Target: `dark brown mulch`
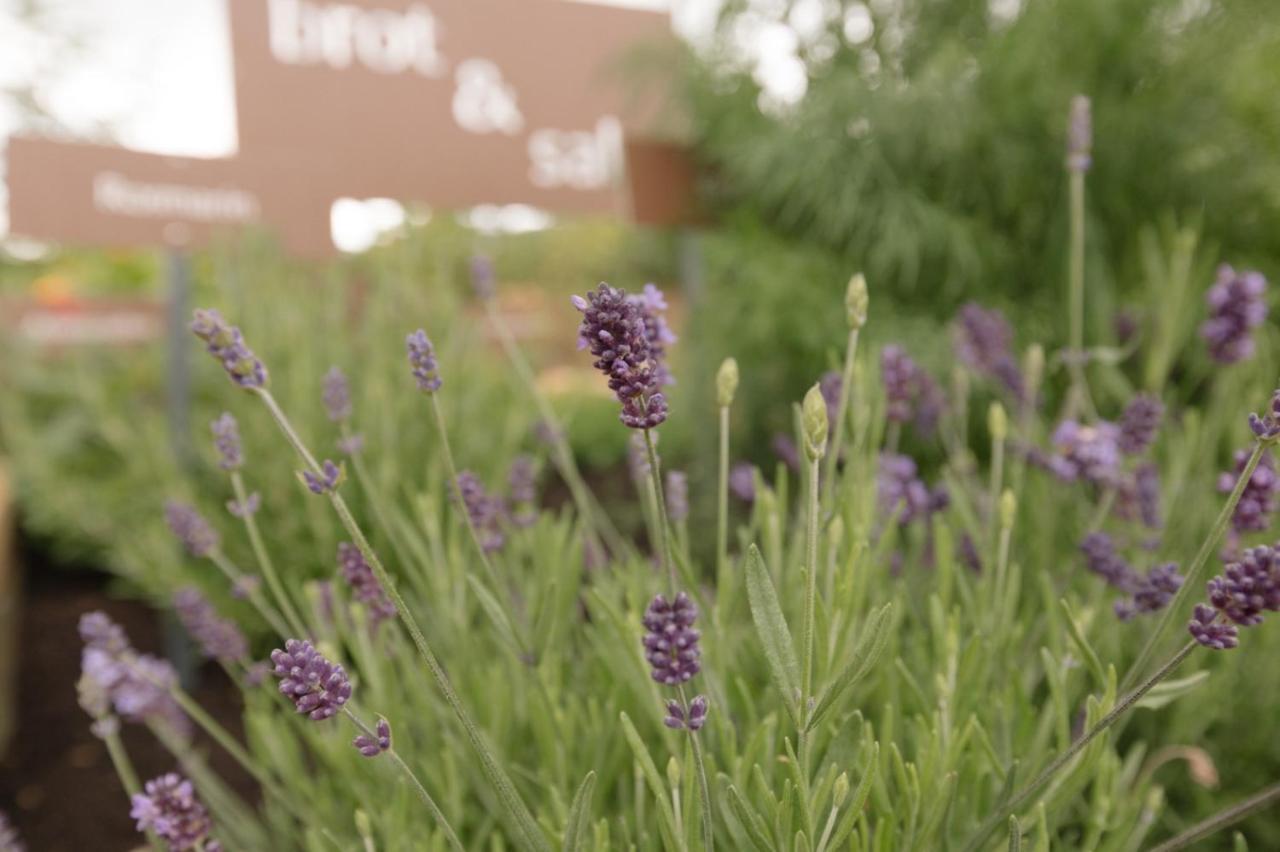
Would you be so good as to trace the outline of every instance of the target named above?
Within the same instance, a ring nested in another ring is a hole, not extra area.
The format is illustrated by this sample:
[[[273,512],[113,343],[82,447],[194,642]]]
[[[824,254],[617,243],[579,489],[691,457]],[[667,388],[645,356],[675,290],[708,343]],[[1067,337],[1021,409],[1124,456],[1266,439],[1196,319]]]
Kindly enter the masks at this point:
[[[5,754],[0,755],[0,809],[8,814],[32,852],[111,852],[134,849],[141,839],[128,815],[129,804],[103,744],[90,734],[88,719],[77,703],[75,685],[79,675],[81,645],[75,628],[81,613],[99,608],[123,625],[137,649],[159,654],[163,636],[160,615],[143,604],[110,598],[103,574],[54,568],[28,549],[22,561],[26,564],[20,633],[17,730]],[[240,731],[240,700],[238,691],[216,667],[204,666],[193,692],[205,709],[232,731]],[[144,728],[126,724],[123,734],[126,748],[139,774],[145,779],[175,769],[175,762]],[[251,802],[256,793],[250,780],[230,759],[205,740],[197,738],[197,748],[208,755],[221,776]]]

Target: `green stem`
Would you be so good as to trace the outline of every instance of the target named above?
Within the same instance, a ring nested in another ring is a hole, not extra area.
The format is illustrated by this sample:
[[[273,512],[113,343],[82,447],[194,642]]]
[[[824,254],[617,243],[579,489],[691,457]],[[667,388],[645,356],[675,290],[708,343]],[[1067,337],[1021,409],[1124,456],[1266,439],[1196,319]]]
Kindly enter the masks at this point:
[[[847,415],[852,397],[852,387],[856,353],[859,337],[859,329],[851,329],[848,337],[837,412],[831,442],[830,453],[826,466],[826,480],[822,504],[829,510],[834,488],[836,470],[843,448]]]
[[[1066,417],[1073,417],[1082,403],[1088,411],[1092,412],[1093,407],[1087,384],[1087,378],[1082,360],[1084,356],[1084,263],[1085,241],[1084,173],[1079,171],[1073,171],[1070,176],[1070,238],[1069,261],[1069,302],[1070,348],[1068,360],[1071,382],[1067,405]]]
[[[574,500],[576,507],[592,534],[605,539],[610,551],[621,554],[627,550],[626,541],[594,498],[578,468],[564,431],[550,403],[538,388],[532,368],[520,349],[509,327],[490,299],[485,301],[486,314],[497,335],[507,357],[515,369],[521,385],[527,389],[533,398],[541,418],[551,430],[552,457]]]
[[[432,816],[443,831],[452,848],[460,852],[466,852],[453,828],[433,798],[410,767],[394,748],[389,748],[385,753],[398,767],[414,788]],[[376,732],[369,727],[345,705],[342,710],[356,728],[365,735],[375,740],[378,738]]]
[[[983,822],[964,848],[966,852],[975,852],[991,833],[1011,815],[1015,814],[1025,804],[1065,766],[1098,736],[1104,732],[1139,701],[1148,691],[1175,670],[1198,645],[1193,640],[1185,645],[1153,675],[1132,692],[1127,695],[1108,713],[1090,729],[1063,751],[1036,777]]]
[[[723,582],[727,568],[728,534],[728,494],[730,410],[727,405],[719,408],[719,461],[717,491],[717,557],[716,566],[718,579]]]
[[[1005,443],[1003,439],[992,438],[992,460],[989,485],[989,508],[990,514],[988,530],[988,541],[994,545],[999,525],[999,505],[1003,483],[1004,451]]]
[[[1153,848],[1150,852],[1171,852],[1185,848],[1206,837],[1245,818],[1255,812],[1280,801],[1280,783],[1265,788],[1242,802],[1223,810],[1159,845]]]
[[[102,736],[114,768],[124,787],[127,794],[130,798],[142,792],[142,786],[117,730],[111,730]],[[153,831],[149,829],[146,833],[149,844],[155,852],[164,852],[164,847]]]
[[[818,563],[818,515],[820,510],[819,481],[821,459],[815,457],[810,460],[809,470],[806,541],[805,594],[801,633],[802,653],[802,675],[800,712],[802,721],[797,734],[799,758],[804,779],[807,784],[809,777],[809,753],[807,731],[811,700],[814,662],[816,603],[816,578]]]
[[[302,638],[311,635],[295,609],[280,580],[255,520],[252,512],[247,511],[247,493],[239,471],[232,471],[231,480],[236,501],[243,508],[242,519],[249,537],[251,546],[267,584],[295,636]]]
[[[550,848],[544,835],[516,790],[514,784],[491,751],[478,726],[468,713],[408,607],[379,558],[372,548],[340,495],[335,492],[328,494],[336,513],[393,603],[400,618],[445,700],[461,724],[465,734],[480,760],[481,767],[519,832],[522,845],[539,852],[549,852]],[[302,459],[318,472],[318,466],[269,392],[259,388],[258,392],[287,439]]]
[[[1138,677],[1154,652],[1164,633],[1177,615],[1192,589],[1202,589],[1201,575],[1209,557],[1228,525],[1245,488],[1261,460],[1266,448],[1264,443],[1257,441],[1231,493],[1222,508],[1209,534],[1203,542],[1186,574],[1185,579],[1172,600],[1164,610],[1156,626],[1144,645],[1137,658],[1126,674],[1121,685],[1122,691]]]
[[[263,599],[261,591],[256,584],[245,589],[248,600],[279,636],[286,638],[291,634],[282,617]],[[215,550],[210,552],[208,556],[232,584],[233,588],[246,578],[243,574],[221,551]]]

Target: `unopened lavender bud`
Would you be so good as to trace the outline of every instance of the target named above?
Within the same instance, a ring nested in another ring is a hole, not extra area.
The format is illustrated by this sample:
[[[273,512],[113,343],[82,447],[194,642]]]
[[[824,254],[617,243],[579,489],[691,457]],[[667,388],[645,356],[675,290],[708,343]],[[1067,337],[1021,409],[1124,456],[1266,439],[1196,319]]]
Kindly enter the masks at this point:
[[[318,721],[334,716],[350,698],[352,689],[344,669],[325,658],[306,640],[288,639],[284,650],[272,650],[273,674],[281,678],[280,691],[294,702],[298,712]]]
[[[268,379],[267,369],[247,346],[239,329],[228,325],[215,309],[197,309],[190,327],[191,331],[204,342],[210,355],[221,364],[231,380],[245,389],[260,389],[266,387]]]
[[[326,374],[323,381],[322,399],[328,418],[333,422],[341,422],[346,420],[352,415],[352,406],[348,381],[342,370],[334,365]]]
[[[993,402],[989,408],[988,417],[988,429],[993,442],[1000,443],[1006,439],[1008,431],[1008,421],[1005,409],[999,402]]]
[[[1012,528],[1015,520],[1017,505],[1016,499],[1011,489],[1005,489],[1002,493],[999,506],[1001,528],[1007,530]]]
[[[300,480],[314,494],[321,495],[335,492],[338,487],[345,479],[345,472],[343,467],[328,459],[322,461],[320,473],[307,470],[299,473]]]
[[[357,808],[354,812],[354,821],[358,832],[362,838],[372,840],[372,824],[367,812],[362,809]]]
[[[861,272],[852,277],[848,285],[845,301],[847,320],[849,327],[854,330],[861,329],[865,324],[867,320],[869,304],[869,296],[866,280]]]
[[[428,393],[434,393],[440,389],[442,384],[433,344],[423,329],[419,329],[406,337],[407,356],[413,375],[422,391]]]
[[[735,397],[739,382],[739,369],[735,358],[729,357],[723,361],[718,371],[716,380],[717,392],[717,403],[719,407],[726,408],[731,406]]]
[[[698,731],[705,725],[709,709],[709,704],[708,699],[704,696],[700,695],[693,698],[689,705],[687,726],[690,731]]]
[[[802,405],[802,423],[806,455],[811,462],[823,458],[825,454],[829,426],[826,402],[821,393],[820,386],[816,384],[807,392]]]
[[[1071,102],[1068,132],[1067,169],[1072,172],[1083,173],[1089,170],[1092,162],[1092,124],[1090,99],[1083,95],[1076,95]]]
[[[680,786],[682,775],[680,764],[676,757],[673,754],[669,759],[666,769],[667,780],[673,789],[678,789]]]
[[[842,772],[834,782],[832,795],[834,808],[838,808],[842,807],[850,791],[850,784],[848,776],[846,772]]]
[[[387,720],[380,718],[376,726],[374,736],[362,733],[353,740],[353,746],[365,757],[375,757],[391,749],[391,729]]]
[[[1028,347],[1024,361],[1027,386],[1031,390],[1038,388],[1043,378],[1045,362],[1045,354],[1042,345],[1036,343]]]
[[[231,414],[224,412],[218,419],[212,422],[211,427],[214,438],[214,444],[219,456],[219,466],[224,470],[229,472],[239,470],[243,464],[243,456],[240,437],[236,420]]]
[[[693,626],[698,614],[698,609],[684,592],[679,592],[671,602],[662,595],[656,596],[649,605],[643,617],[643,623],[646,630],[643,643],[654,681],[669,686],[678,686],[688,681],[700,671],[700,634]]]

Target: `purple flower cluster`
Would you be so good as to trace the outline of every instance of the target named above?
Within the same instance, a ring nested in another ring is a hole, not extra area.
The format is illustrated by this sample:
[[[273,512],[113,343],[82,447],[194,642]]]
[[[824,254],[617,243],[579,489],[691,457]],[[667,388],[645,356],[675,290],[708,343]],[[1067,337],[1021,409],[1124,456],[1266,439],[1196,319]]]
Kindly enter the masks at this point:
[[[629,300],[638,307],[643,318],[650,359],[655,364],[655,379],[659,387],[675,385],[675,380],[668,368],[666,361],[666,348],[679,340],[666,321],[665,312],[669,309],[662,290],[652,283],[646,283],[640,294],[629,295]]]
[[[881,351],[881,375],[887,402],[886,416],[891,422],[900,423],[913,422],[916,429],[923,435],[932,435],[946,403],[941,390],[929,374],[917,365],[901,346],[891,343]]]
[[[284,650],[272,650],[273,674],[281,679],[279,691],[294,701],[297,711],[317,721],[329,718],[336,714],[351,696],[352,688],[343,667],[330,662],[305,640],[288,639]]]
[[[665,494],[668,514],[672,522],[679,523],[685,521],[689,513],[688,490],[686,474],[680,471],[672,471],[667,472]]]
[[[209,353],[220,362],[232,381],[244,388],[259,389],[267,386],[268,376],[266,368],[247,346],[239,329],[228,325],[215,309],[197,309],[190,327],[191,331],[205,343]]]
[[[0,811],[0,852],[25,852],[26,848],[20,839],[16,829],[10,824],[6,815]]]
[[[736,498],[745,503],[752,503],[755,499],[755,467],[750,463],[745,461],[734,464],[729,472],[728,487],[730,491]]]
[[[145,792],[132,795],[130,816],[136,820],[138,832],[152,831],[167,843],[169,849],[174,851],[197,850],[204,852],[220,852],[222,846],[210,836],[213,826],[207,810],[196,797],[192,783],[175,773],[169,773],[146,782]]]
[[[85,706],[92,715],[100,716],[112,708],[116,714],[130,722],[155,721],[168,725],[177,733],[186,734],[190,724],[168,690],[177,682],[177,674],[168,662],[146,654],[139,654],[132,649],[122,629],[102,612],[91,612],[80,617],[79,632],[85,646],[82,653],[82,705],[84,696],[94,696],[95,707]]]
[[[261,506],[261,498],[259,493],[255,491],[247,495],[243,501],[232,499],[227,501],[226,505],[229,513],[233,516],[239,518],[248,518],[257,512]]]
[[[1102,532],[1094,532],[1087,535],[1080,545],[1080,550],[1084,554],[1086,565],[1090,571],[1099,576],[1110,586],[1131,595],[1140,583],[1140,577],[1128,562],[1118,554],[1112,536]]]
[[[1270,453],[1265,452],[1243,491],[1232,517],[1232,527],[1237,532],[1257,532],[1265,530],[1269,527],[1272,515],[1276,508],[1276,497],[1280,489],[1280,480]],[[1234,470],[1220,473],[1217,483],[1217,490],[1221,493],[1231,493],[1248,462],[1249,452],[1242,450],[1234,454]]]
[[[1124,410],[1119,425],[1118,447],[1125,455],[1140,455],[1151,446],[1159,429],[1164,412],[1163,403],[1156,397],[1150,394],[1141,393],[1134,396]]]
[[[1235,647],[1238,642],[1238,628],[1253,626],[1262,622],[1262,613],[1280,611],[1280,552],[1273,546],[1259,546],[1244,551],[1239,560],[1227,564],[1222,573],[1207,583],[1208,605],[1199,604],[1189,625],[1189,631],[1199,644],[1219,650]]]
[[[1200,335],[1207,343],[1211,357],[1219,363],[1230,364],[1251,358],[1256,348],[1251,331],[1263,323],[1268,311],[1264,296],[1267,282],[1263,275],[1255,271],[1237,273],[1230,265],[1224,264],[1218,268],[1216,280],[1206,295],[1210,316],[1200,327]]]
[[[662,382],[667,373],[652,351],[650,315],[639,302],[628,297],[624,291],[603,283],[585,297],[573,296],[573,305],[584,315],[579,330],[579,347],[588,349],[595,358],[593,365],[608,377],[608,386],[613,390],[622,406],[620,419],[628,428],[649,429],[660,425],[667,418],[667,402],[661,390]]]
[[[1093,425],[1083,425],[1073,420],[1065,420],[1056,428],[1051,438],[1055,451],[1048,463],[1051,470],[1061,479],[1068,482],[1083,481],[1102,486],[1114,485],[1120,473],[1120,429],[1116,424],[1106,421],[1100,421]]]
[[[214,438],[214,445],[219,457],[219,466],[224,470],[229,472],[238,470],[243,464],[243,455],[237,421],[230,413],[224,412],[218,419],[212,422],[211,427]]]
[[[363,733],[357,736],[353,741],[353,745],[363,756],[373,758],[391,749],[391,728],[387,720],[379,718],[373,736]]]
[[[320,464],[321,472],[317,473],[310,470],[305,470],[301,472],[302,479],[307,488],[313,493],[319,495],[334,493],[344,478],[344,472],[342,468],[331,460],[326,459]]]
[[[1256,437],[1264,441],[1274,441],[1280,438],[1280,391],[1276,391],[1273,395],[1268,409],[1261,416],[1255,413],[1250,413],[1248,420],[1250,428]]]
[[[1112,538],[1104,532],[1094,532],[1085,537],[1080,546],[1089,570],[1102,578],[1109,585],[1125,595],[1123,599],[1117,601],[1114,606],[1117,616],[1126,621],[1137,615],[1155,612],[1167,606],[1184,581],[1175,562],[1155,566],[1145,575],[1138,572],[1117,552]]]
[[[898,524],[904,526],[914,521],[928,519],[933,513],[943,510],[949,503],[949,494],[942,485],[931,488],[919,477],[917,463],[909,456],[885,452],[880,454],[877,472],[877,501],[881,515],[887,518],[896,511]]]
[[[199,590],[193,587],[185,587],[176,592],[173,599],[174,609],[183,626],[208,658],[231,662],[242,660],[248,656],[247,639],[233,621],[220,617],[212,605]]]
[[[673,601],[669,601],[661,594],[655,596],[647,608],[642,620],[646,631],[643,640],[646,658],[650,665],[652,678],[658,683],[671,687],[679,687],[699,673],[701,665],[700,632],[693,627],[698,614],[697,607],[685,592],[679,592]],[[692,731],[698,730],[705,724],[708,708],[707,698],[698,695],[690,703],[688,708],[682,707],[679,701],[671,700],[667,702],[664,723],[671,728],[686,728]]]
[[[1158,468],[1154,463],[1147,462],[1136,466],[1131,475],[1123,476],[1119,481],[1117,487],[1116,514],[1122,519],[1140,522],[1149,529],[1158,530],[1162,526],[1160,502],[1160,482]]]
[[[1086,95],[1076,95],[1071,100],[1067,138],[1067,167],[1069,171],[1082,174],[1088,171],[1092,163],[1092,130],[1091,101]]]
[[[336,423],[345,421],[351,417],[353,411],[348,380],[342,370],[336,366],[332,366],[323,378],[322,400],[329,420]]]
[[[973,301],[961,306],[953,328],[953,348],[960,362],[977,373],[994,379],[1001,383],[1015,400],[1023,401],[1026,393],[1024,379],[1012,352],[1013,333],[1010,324],[999,310],[985,308]]]
[[[506,513],[501,499],[491,495],[487,492],[477,475],[468,470],[458,472],[456,484],[456,495],[460,500],[480,541],[482,549],[487,553],[499,552],[505,545],[506,540],[502,527],[503,519]]]
[[[166,521],[170,529],[190,555],[196,557],[205,557],[217,550],[220,544],[220,536],[198,512],[192,505],[170,500],[165,505],[165,513]]]
[[[374,625],[396,616],[396,609],[358,548],[351,543],[341,542],[337,549],[337,559],[342,575],[351,588],[355,598],[366,607],[371,621]]]
[[[486,300],[494,297],[496,289],[496,273],[492,258],[485,254],[477,253],[471,257],[469,265],[470,280],[473,290],[478,297]]]
[[[411,371],[421,391],[433,394],[441,388],[442,384],[433,344],[423,329],[419,329],[406,337],[406,349]]]

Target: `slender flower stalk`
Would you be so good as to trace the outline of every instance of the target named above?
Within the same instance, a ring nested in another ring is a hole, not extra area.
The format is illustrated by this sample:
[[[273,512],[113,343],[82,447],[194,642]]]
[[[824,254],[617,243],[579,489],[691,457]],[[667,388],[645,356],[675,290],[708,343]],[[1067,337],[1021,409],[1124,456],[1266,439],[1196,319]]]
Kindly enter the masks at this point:
[[[1265,808],[1271,807],[1280,802],[1280,782],[1269,786],[1244,800],[1215,814],[1168,840],[1152,848],[1149,852],[1174,852],[1188,847],[1224,828],[1228,827]]]
[[[1068,304],[1070,345],[1067,360],[1071,382],[1065,413],[1066,420],[1074,417],[1082,405],[1092,417],[1093,405],[1088,389],[1084,363],[1084,324],[1085,190],[1085,176],[1091,164],[1092,135],[1090,101],[1082,94],[1072,99],[1068,144],[1067,166],[1069,175],[1070,215],[1069,268],[1068,274],[1069,294]]]
[[[296,635],[311,635],[309,631],[281,581],[256,521],[253,512],[244,512],[240,517],[245,527],[253,553],[269,589],[276,601],[290,630]],[[247,493],[241,474],[235,470],[230,476],[236,503],[241,506],[248,506],[251,498]]]
[[[717,578],[722,584],[726,579],[728,556],[728,509],[730,426],[730,412],[739,381],[738,365],[734,358],[726,358],[717,373],[717,397],[719,428],[719,448],[717,490]]]
[[[818,569],[818,532],[820,508],[819,486],[821,466],[828,438],[828,409],[817,384],[808,391],[803,401],[801,418],[805,455],[808,462],[808,484],[804,610],[801,631],[801,643],[802,647],[800,708],[801,722],[797,736],[803,781],[808,784],[810,764],[807,730],[810,705],[813,695],[813,679],[815,636],[816,590],[816,577]]]
[[[848,411],[852,398],[857,348],[861,329],[866,325],[869,303],[869,297],[865,277],[860,273],[853,277],[849,283],[845,299],[847,320],[849,330],[831,441],[831,451],[827,460],[823,504],[830,513],[832,496],[835,487],[836,469],[843,451]]]

